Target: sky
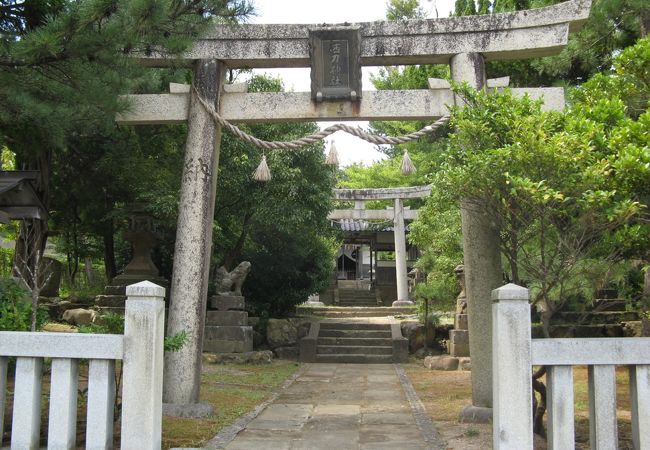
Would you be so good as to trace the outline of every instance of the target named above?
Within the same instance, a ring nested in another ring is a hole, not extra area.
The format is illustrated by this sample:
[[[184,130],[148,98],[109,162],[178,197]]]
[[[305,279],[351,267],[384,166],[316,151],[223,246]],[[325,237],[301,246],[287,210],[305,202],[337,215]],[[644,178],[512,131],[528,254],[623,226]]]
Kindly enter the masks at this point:
[[[367,22],[385,19],[387,0],[253,0],[257,16],[251,18],[250,23],[297,23],[312,24],[354,22]],[[385,157],[383,153],[377,151],[373,145],[340,131],[328,137],[327,152],[331,138],[335,140],[341,166],[357,163],[368,165]],[[297,69],[260,69],[254,71],[282,77],[286,90],[299,92],[310,91],[310,75],[307,67]],[[453,8],[454,0],[420,0],[420,5],[429,18],[446,17]],[[377,72],[378,68],[364,67],[362,71],[362,82],[363,90],[374,90],[369,76]],[[369,122],[343,122],[355,126],[367,127]],[[324,129],[334,122],[323,122],[318,125]]]

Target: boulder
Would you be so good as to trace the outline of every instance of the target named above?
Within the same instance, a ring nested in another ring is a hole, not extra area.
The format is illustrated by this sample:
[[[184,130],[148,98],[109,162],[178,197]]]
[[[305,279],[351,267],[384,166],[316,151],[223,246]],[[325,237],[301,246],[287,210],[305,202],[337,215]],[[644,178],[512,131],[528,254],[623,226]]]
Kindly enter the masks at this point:
[[[425,328],[423,324],[417,321],[409,320],[407,321],[401,321],[401,327],[402,335],[409,340],[409,353],[414,353],[419,349],[424,347],[425,333]],[[435,341],[436,330],[435,326],[431,325],[427,342],[430,347],[432,347]]]
[[[443,352],[438,348],[437,347],[435,348],[427,348],[429,349],[422,348],[418,349],[413,355],[416,359],[423,359],[428,356],[432,356],[439,355]]]
[[[623,332],[626,337],[639,337],[643,336],[642,332],[643,330],[642,321],[628,321],[623,323]]]
[[[267,323],[267,342],[269,346],[273,350],[280,347],[296,346],[300,339],[308,334],[310,326],[310,320],[302,318],[289,318],[287,319],[269,319]]]
[[[460,357],[459,360],[458,369],[461,370],[467,371],[471,371],[471,358],[467,357]]]
[[[443,370],[448,371],[457,370],[459,365],[459,359],[454,357],[448,356],[429,356],[424,359],[424,366],[432,370]]]
[[[295,346],[280,347],[273,349],[278,359],[288,360],[293,361],[298,361],[299,352],[298,347],[294,345]]]
[[[92,324],[95,320],[97,316],[97,311],[87,309],[79,308],[66,310],[63,314],[63,320],[71,324],[76,325],[88,325]]]

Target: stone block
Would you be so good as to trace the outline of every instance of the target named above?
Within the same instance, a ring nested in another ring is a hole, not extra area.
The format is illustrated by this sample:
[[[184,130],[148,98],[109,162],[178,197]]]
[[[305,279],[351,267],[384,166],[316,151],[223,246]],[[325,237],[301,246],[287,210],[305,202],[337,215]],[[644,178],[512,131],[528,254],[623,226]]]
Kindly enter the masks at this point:
[[[462,343],[460,344],[456,344],[452,342],[448,342],[449,352],[451,356],[458,357],[463,357],[470,356],[469,344]]]
[[[252,351],[252,339],[249,341],[245,341],[223,340],[212,339],[210,340],[204,340],[203,347],[203,352],[224,353],[241,353],[248,352]]]
[[[102,307],[124,307],[127,298],[125,294],[121,295],[99,295],[95,297],[95,305]]]
[[[126,285],[106,285],[104,289],[104,293],[107,295],[126,295]]]
[[[470,356],[469,343],[469,330],[455,329],[450,331],[449,349],[450,355],[458,357],[463,357]],[[465,316],[465,325],[467,314],[457,314],[457,321],[459,316]]]
[[[623,329],[625,337],[639,337],[643,336],[642,332],[643,328],[641,321],[628,321],[623,323]]]
[[[468,330],[468,315],[466,314],[456,314],[455,327],[455,329],[460,330]]]
[[[205,329],[204,340],[241,340],[252,339],[252,327],[244,326],[206,326]]]
[[[248,317],[247,320],[247,325],[255,327],[259,325],[260,319],[259,317]]]
[[[64,268],[62,263],[52,258],[47,257],[43,257],[41,264],[41,272],[40,276],[41,280],[46,280],[43,287],[41,288],[40,295],[46,297],[57,297],[59,294],[59,289]]]
[[[288,318],[290,319],[269,319],[267,323],[267,341],[270,348],[274,349],[278,347],[295,346],[300,339],[308,334],[311,323],[309,319]]]
[[[248,320],[248,313],[244,311],[208,311],[206,317],[206,326],[245,326],[249,325]]]
[[[243,296],[231,295],[215,295],[210,298],[210,308],[222,311],[233,310],[243,310],[245,305],[245,300]]]
[[[206,326],[204,333],[203,352],[226,353],[234,353],[251,352],[253,349],[253,332],[252,327],[246,326]]]
[[[409,340],[402,336],[401,323],[391,323],[391,332],[392,350],[393,362],[405,362],[408,360],[409,350]]]
[[[454,357],[446,356],[429,356],[424,359],[424,366],[432,370],[441,370],[450,371],[457,370],[459,366],[459,359]]]
[[[467,357],[460,357],[459,359],[458,357],[459,364],[458,369],[461,370],[467,371],[471,371],[471,358]]]
[[[608,324],[604,326],[604,331],[605,337],[623,337],[625,334],[623,326],[619,324]]]
[[[279,347],[274,349],[275,354],[278,359],[296,361],[298,360],[299,352],[297,346],[293,346]]]
[[[619,311],[621,312],[626,311],[626,304],[625,300],[619,299],[598,299],[594,301],[593,309],[597,311]]]

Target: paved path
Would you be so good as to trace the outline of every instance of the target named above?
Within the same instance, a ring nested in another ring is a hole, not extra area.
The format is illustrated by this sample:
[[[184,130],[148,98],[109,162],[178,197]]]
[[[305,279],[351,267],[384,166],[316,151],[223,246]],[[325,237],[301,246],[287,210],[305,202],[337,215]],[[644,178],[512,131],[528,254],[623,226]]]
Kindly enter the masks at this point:
[[[429,420],[421,411],[421,405],[401,368],[390,364],[308,364],[297,379],[239,433],[225,448],[229,450],[277,449],[342,450],[388,449],[413,450],[440,448],[438,437]]]

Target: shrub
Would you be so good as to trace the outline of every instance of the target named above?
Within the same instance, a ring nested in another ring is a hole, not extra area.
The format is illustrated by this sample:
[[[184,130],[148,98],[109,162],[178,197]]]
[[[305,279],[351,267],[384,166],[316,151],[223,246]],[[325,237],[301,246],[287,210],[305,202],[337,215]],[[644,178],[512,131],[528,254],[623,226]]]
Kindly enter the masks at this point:
[[[32,307],[30,294],[28,290],[18,285],[15,280],[8,278],[0,278],[0,330],[7,331],[29,331],[30,329]],[[43,308],[39,308],[37,314],[37,329],[41,327],[48,319],[48,312]]]

